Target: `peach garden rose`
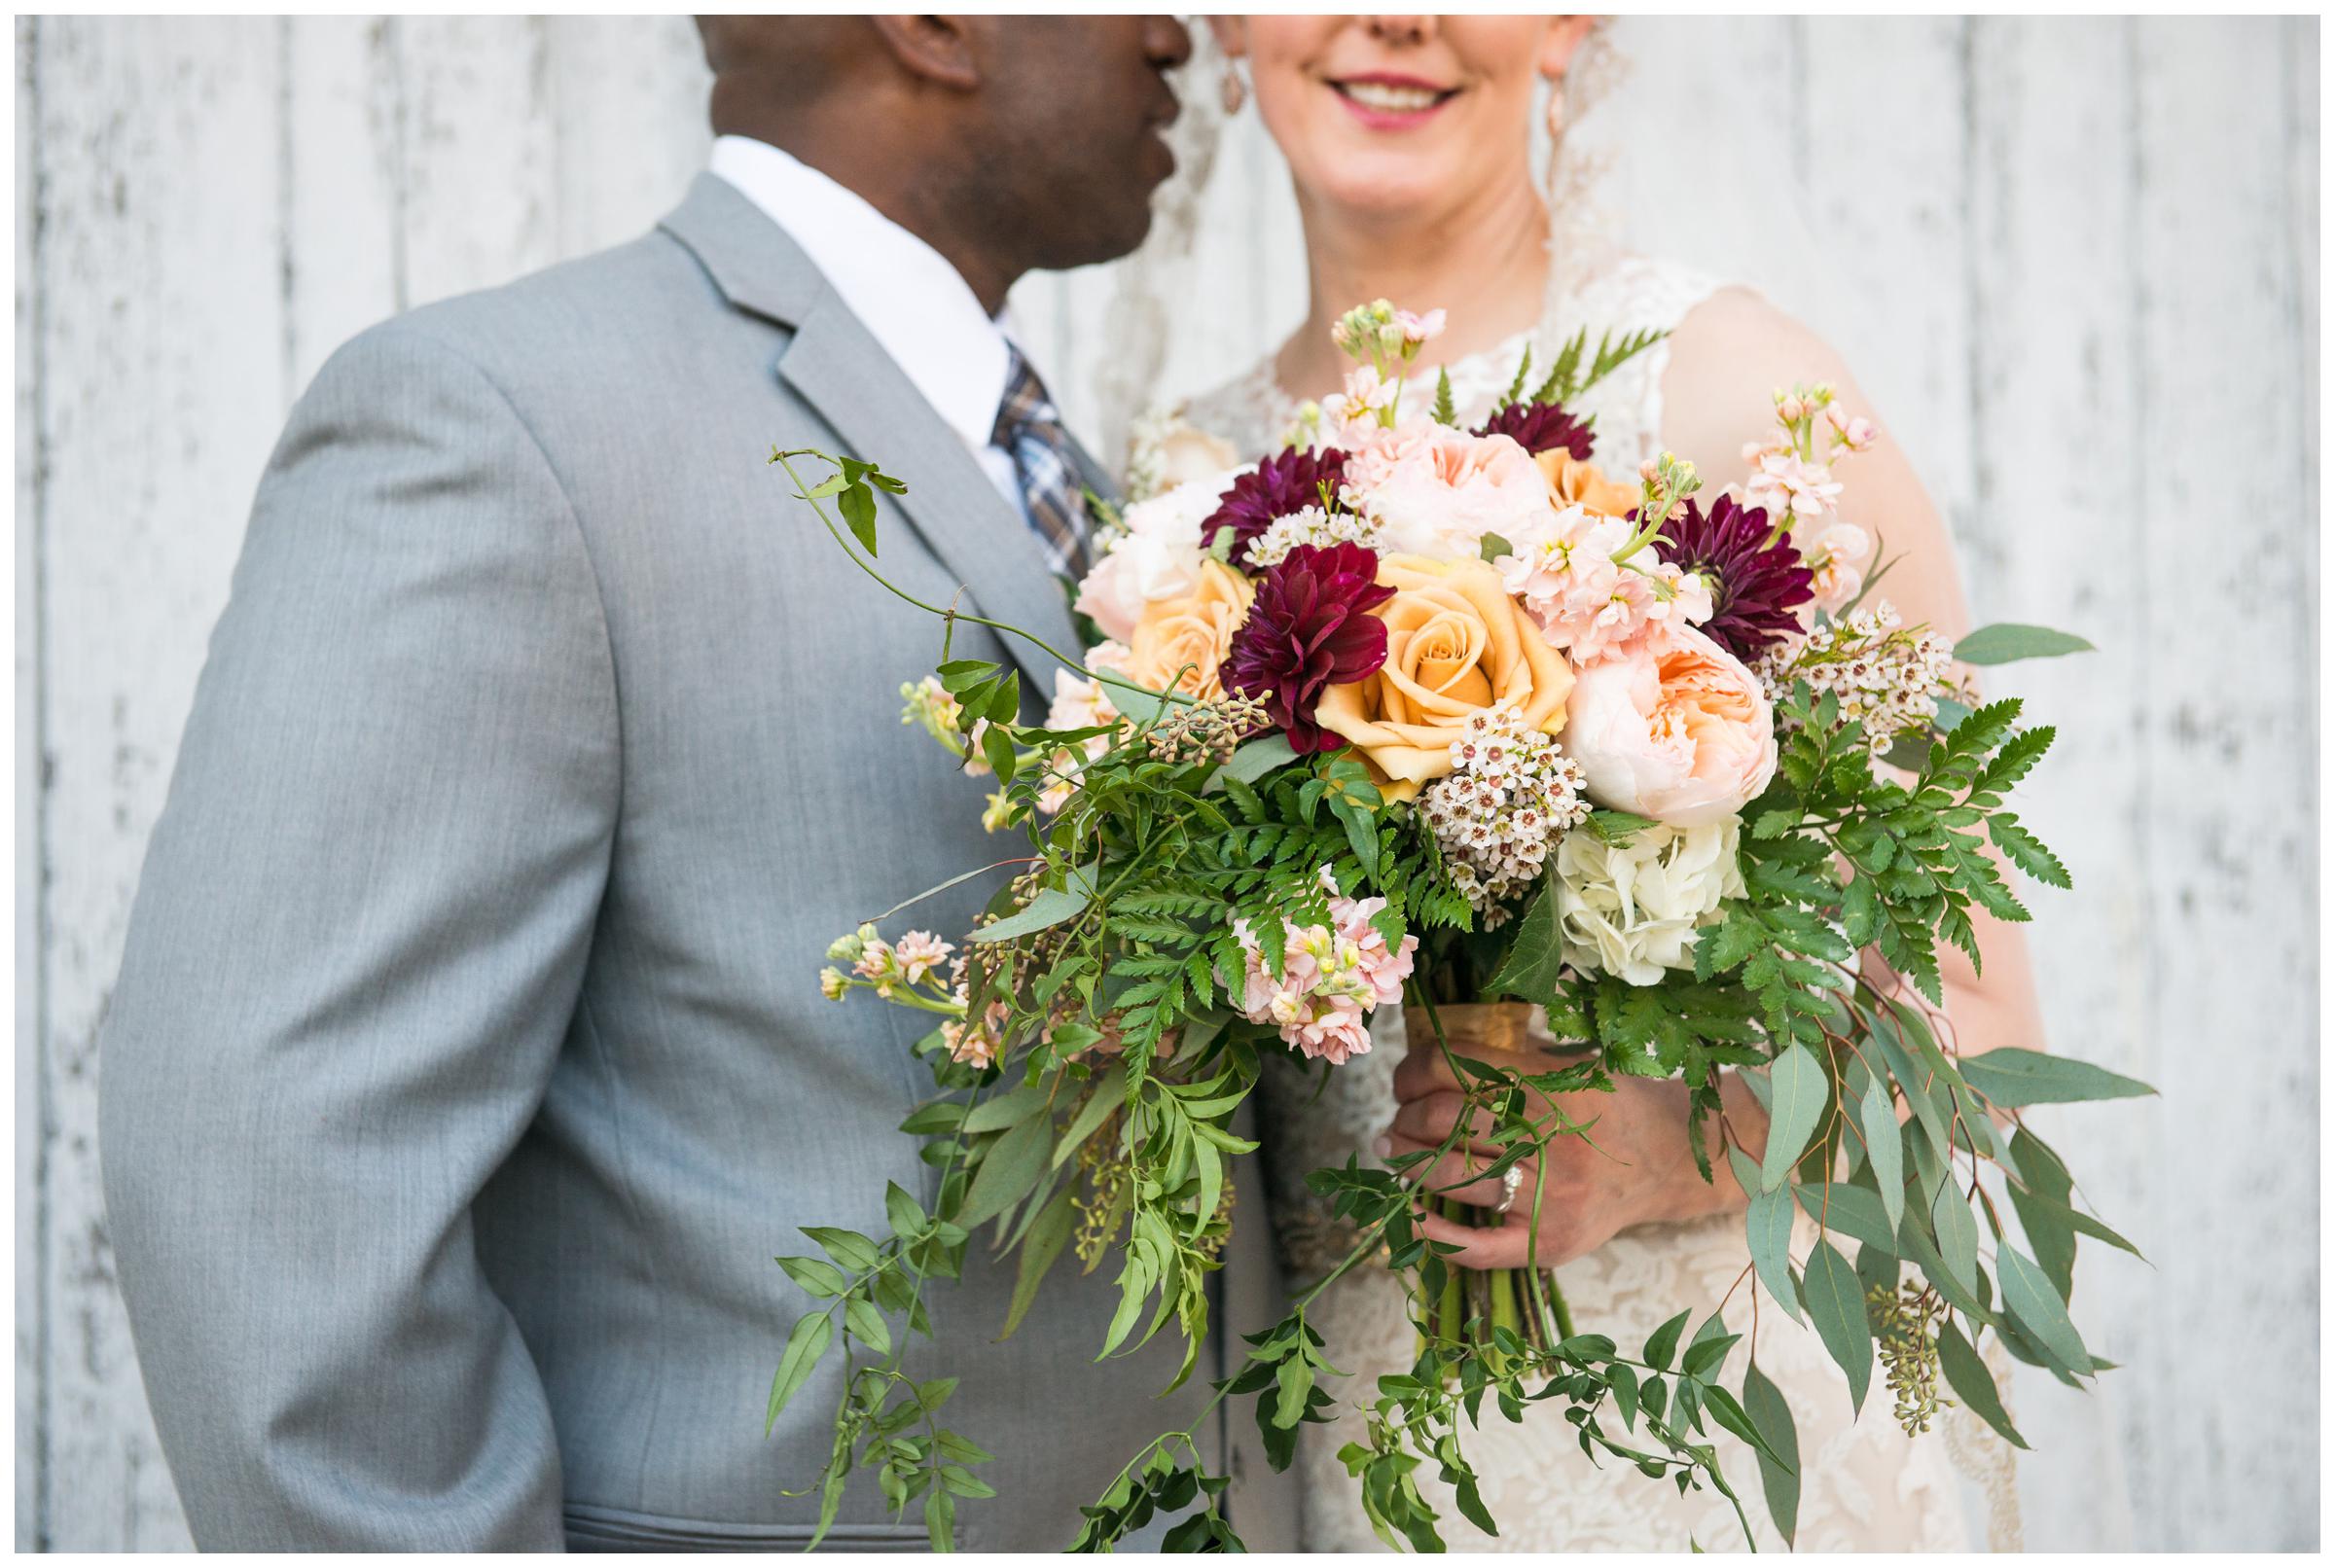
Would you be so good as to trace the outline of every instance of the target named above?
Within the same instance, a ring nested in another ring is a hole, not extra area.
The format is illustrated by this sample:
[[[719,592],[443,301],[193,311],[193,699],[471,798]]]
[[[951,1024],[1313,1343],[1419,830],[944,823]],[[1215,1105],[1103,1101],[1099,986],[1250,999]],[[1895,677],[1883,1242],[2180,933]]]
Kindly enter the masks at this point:
[[[1452,771],[1451,746],[1463,735],[1469,717],[1503,702],[1514,703],[1525,724],[1552,735],[1563,728],[1574,676],[1563,657],[1548,645],[1531,617],[1509,596],[1496,571],[1479,559],[1441,560],[1394,554],[1381,562],[1378,581],[1396,592],[1375,612],[1388,626],[1386,659],[1380,670],[1357,683],[1326,689],[1314,716],[1321,728],[1342,736],[1364,755],[1388,800],[1409,800],[1426,783]]]
[[[1578,670],[1562,742],[1586,774],[1589,797],[1601,806],[1642,815],[1683,829],[1731,817],[1765,789],[1776,768],[1778,756],[1771,706],[1752,673],[1703,631],[1678,625],[1658,651],[1642,648]]]

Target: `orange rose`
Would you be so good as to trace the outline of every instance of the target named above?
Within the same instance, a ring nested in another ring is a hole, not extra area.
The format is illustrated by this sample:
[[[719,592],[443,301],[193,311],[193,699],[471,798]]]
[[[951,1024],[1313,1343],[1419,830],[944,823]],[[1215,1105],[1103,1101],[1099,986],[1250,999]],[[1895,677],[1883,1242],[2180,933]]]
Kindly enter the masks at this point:
[[[1190,592],[1147,604],[1132,633],[1126,676],[1156,691],[1173,688],[1203,702],[1223,695],[1218,671],[1228,653],[1233,636],[1245,620],[1255,591],[1244,577],[1211,556],[1203,560]]]
[[[1468,716],[1502,702],[1515,703],[1527,724],[1552,735],[1563,729],[1573,675],[1564,659],[1546,643],[1532,618],[1509,596],[1497,572],[1481,560],[1394,555],[1382,561],[1377,581],[1397,590],[1375,612],[1389,628],[1386,660],[1379,671],[1357,683],[1327,689],[1314,716],[1320,727],[1342,736],[1362,752],[1388,800],[1409,800],[1427,782],[1452,772],[1451,745],[1462,735]]]
[[[1607,480],[1596,465],[1573,458],[1567,450],[1558,447],[1535,454],[1535,460],[1549,481],[1560,509],[1575,503],[1594,513],[1622,517],[1640,504],[1641,494],[1638,488]]]

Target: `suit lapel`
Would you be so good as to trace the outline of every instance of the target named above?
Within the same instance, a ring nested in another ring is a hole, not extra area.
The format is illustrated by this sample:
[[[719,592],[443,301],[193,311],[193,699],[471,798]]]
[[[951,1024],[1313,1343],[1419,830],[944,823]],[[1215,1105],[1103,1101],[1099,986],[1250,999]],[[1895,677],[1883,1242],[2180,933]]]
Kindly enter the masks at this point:
[[[803,319],[777,372],[833,427],[854,454],[880,463],[909,485],[907,494],[892,498],[923,540],[968,588],[973,611],[1034,633],[1065,654],[1075,656],[1076,640],[1064,597],[1032,531],[1005,501],[961,439],[933,411],[854,315],[831,292]],[[1022,639],[1008,637],[1009,650],[1041,697],[1052,690],[1053,659]]]
[[[695,253],[733,305],[794,329],[774,371],[834,430],[847,453],[878,463],[908,485],[908,494],[886,498],[964,586],[970,601],[958,607],[1024,628],[1070,656],[1077,641],[1060,581],[1051,573],[1034,533],[995,488],[987,472],[784,232],[724,180],[701,174],[684,204],[662,226]],[[1002,639],[1041,703],[1051,692],[1055,659],[1022,638]]]

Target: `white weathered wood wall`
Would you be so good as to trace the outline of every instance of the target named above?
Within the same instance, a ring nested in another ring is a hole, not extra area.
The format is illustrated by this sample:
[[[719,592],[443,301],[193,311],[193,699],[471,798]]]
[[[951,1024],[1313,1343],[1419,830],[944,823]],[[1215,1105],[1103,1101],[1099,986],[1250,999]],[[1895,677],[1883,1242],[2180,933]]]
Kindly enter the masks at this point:
[[[2318,1544],[2317,855],[2318,28],[2316,20],[1624,20],[1637,84],[1582,127],[1620,150],[1614,195],[1641,245],[1751,278],[1840,344],[1953,517],[1979,619],[2032,619],[2087,632],[2102,652],[2000,679],[2062,722],[2063,745],[2028,793],[2030,818],[2078,874],[2035,930],[2056,1046],[2156,1082],[2165,1098],[2053,1117],[2097,1203],[2151,1255],[2153,1269],[2112,1253],[2088,1263],[2078,1306],[2101,1352],[2124,1364],[2092,1406],[2046,1383],[2019,1387],[2023,1423],[2044,1450],[2023,1473],[2031,1547],[2309,1548]],[[97,1173],[94,1050],[137,872],[258,474],[290,402],[333,346],[391,311],[631,236],[673,201],[704,155],[703,71],[685,19],[303,18],[17,21],[18,633],[17,1545],[81,1550],[187,1545],[117,1300]],[[1226,143],[1191,275],[1205,295],[1168,358],[1170,391],[1221,377],[1298,318],[1303,289],[1290,196],[1250,114]],[[1016,307],[1075,425],[1096,435],[1093,370],[1110,354],[1110,268],[1025,284]]]

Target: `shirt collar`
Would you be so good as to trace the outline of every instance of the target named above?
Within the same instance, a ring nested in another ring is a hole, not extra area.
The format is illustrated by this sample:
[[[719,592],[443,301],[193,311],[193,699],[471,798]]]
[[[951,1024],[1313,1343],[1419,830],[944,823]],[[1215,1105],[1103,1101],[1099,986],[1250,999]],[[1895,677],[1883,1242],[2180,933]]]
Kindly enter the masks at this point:
[[[739,135],[722,135],[713,143],[709,170],[732,184],[790,235],[941,417],[976,451],[989,444],[1010,373],[1009,311],[992,320],[953,266],[926,242],[884,215],[858,194],[774,146]]]

